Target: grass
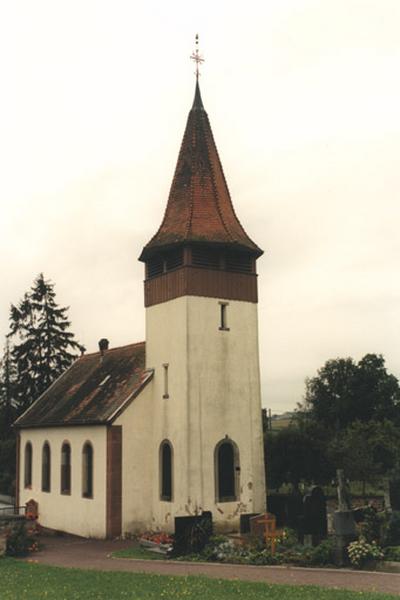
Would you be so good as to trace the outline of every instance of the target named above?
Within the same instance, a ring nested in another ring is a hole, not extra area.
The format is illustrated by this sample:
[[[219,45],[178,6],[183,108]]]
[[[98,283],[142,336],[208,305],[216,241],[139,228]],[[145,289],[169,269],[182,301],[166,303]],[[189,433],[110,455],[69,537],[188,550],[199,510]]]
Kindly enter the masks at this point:
[[[134,573],[90,571],[52,567],[10,559],[0,559],[0,600],[151,600],[278,600],[384,600],[394,599],[399,597],[385,594],[327,589],[313,586],[290,586],[212,579],[204,577],[174,577]]]
[[[132,547],[122,550],[117,551],[112,553],[112,556],[118,558],[125,558],[147,560],[166,560],[165,556],[159,553],[149,551],[144,548],[137,546],[132,546]]]

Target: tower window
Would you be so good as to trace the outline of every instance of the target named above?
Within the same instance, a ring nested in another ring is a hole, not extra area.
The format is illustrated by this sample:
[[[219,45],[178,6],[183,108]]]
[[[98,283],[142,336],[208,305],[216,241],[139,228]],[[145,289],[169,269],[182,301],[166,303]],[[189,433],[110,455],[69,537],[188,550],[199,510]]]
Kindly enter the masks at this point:
[[[147,264],[147,277],[150,278],[159,275],[163,273],[164,266],[164,262],[161,256],[155,256],[149,260]]]
[[[234,252],[236,253],[228,253],[226,256],[226,266],[227,270],[239,272],[250,273],[254,271],[254,265],[253,267],[254,260],[251,255],[240,253]]]
[[[206,248],[198,247],[193,247],[192,252],[192,264],[196,266],[206,267],[207,268],[218,269],[220,260],[219,253],[215,250]]]
[[[168,371],[169,365],[168,363],[164,363],[163,365],[164,373],[164,390],[163,397],[164,399],[168,399],[169,397],[168,384],[169,384],[168,377]]]
[[[92,445],[88,442],[86,442],[83,448],[82,455],[82,496],[86,498],[93,498],[93,449]]]
[[[45,442],[43,446],[42,453],[42,491],[50,492],[51,486],[51,458],[50,447],[48,443],[49,442]]]
[[[25,446],[25,451],[24,474],[24,488],[31,488],[32,484],[32,446],[31,442],[27,442]]]
[[[217,444],[215,452],[216,495],[218,502],[223,502],[234,501],[238,499],[239,481],[240,468],[239,463],[239,452],[237,447],[232,440],[226,438]]]
[[[172,501],[173,489],[173,466],[172,447],[169,441],[167,439],[161,443],[160,450],[160,496],[161,500],[166,501]]]
[[[71,448],[69,442],[64,442],[62,446],[61,453],[61,494],[71,494]]]
[[[166,271],[169,271],[177,268],[183,265],[183,250],[184,249],[180,248],[179,249],[173,250],[169,252],[165,255],[165,263]]]
[[[230,304],[226,302],[221,302],[219,303],[220,309],[220,324],[219,329],[222,330],[229,331],[229,327],[227,325],[227,308]]]

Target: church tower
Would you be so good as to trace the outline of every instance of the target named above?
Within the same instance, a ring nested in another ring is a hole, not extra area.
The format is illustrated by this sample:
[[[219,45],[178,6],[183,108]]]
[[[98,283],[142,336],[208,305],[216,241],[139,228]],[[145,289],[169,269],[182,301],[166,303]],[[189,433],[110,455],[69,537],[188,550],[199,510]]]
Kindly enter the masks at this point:
[[[146,367],[154,369],[153,404],[154,491],[152,500],[154,525],[173,530],[174,517],[198,514],[202,511],[211,511],[218,530],[238,530],[240,514],[265,511],[266,500],[259,369],[256,260],[263,252],[247,235],[235,213],[197,80],[193,105],[190,110],[165,213],[160,228],[144,248],[139,259],[145,263],[146,349]]]

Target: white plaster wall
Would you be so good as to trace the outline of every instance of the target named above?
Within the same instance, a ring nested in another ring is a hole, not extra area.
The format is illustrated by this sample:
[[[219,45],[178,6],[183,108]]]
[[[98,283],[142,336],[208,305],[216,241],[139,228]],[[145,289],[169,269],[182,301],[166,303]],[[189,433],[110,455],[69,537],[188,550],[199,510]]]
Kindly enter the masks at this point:
[[[202,510],[211,510],[220,529],[238,529],[240,513],[265,511],[265,489],[259,367],[257,307],[254,303],[230,300],[227,309],[227,323],[229,331],[220,331],[220,299],[188,296],[176,299],[146,309],[147,365],[155,368],[154,387],[154,444],[157,451],[162,438],[170,439],[174,449],[174,502],[160,502],[158,488],[153,491],[154,513],[155,523],[159,526],[173,528],[173,516],[193,514]],[[216,503],[214,456],[215,445],[227,435],[238,445],[240,454],[240,498],[237,502]],[[169,363],[169,399],[163,399],[163,363]],[[154,470],[159,469],[158,452],[154,453]]]
[[[189,433],[187,391],[188,374],[187,370],[188,358],[188,349],[187,312],[188,297],[182,297],[146,309],[146,366],[155,369],[153,381],[153,404],[154,410],[153,433],[153,487],[152,491],[153,519],[153,527],[169,531],[174,531],[174,516],[187,514],[187,504],[189,496],[188,477],[189,466],[188,457]],[[159,453],[160,443],[166,438],[172,443],[174,460],[173,477],[173,502],[160,501],[160,480]],[[163,363],[168,363],[169,398],[163,398],[164,389]]]
[[[133,401],[113,424],[122,426],[122,533],[131,532],[141,532],[152,527],[152,483],[155,475],[152,457],[154,453],[153,440],[153,385],[151,381]]]
[[[86,537],[104,538],[106,534],[106,426],[92,426],[90,427],[59,427],[40,429],[31,429],[21,430],[20,463],[20,502],[22,506],[32,498],[39,503],[39,521],[42,526]],[[91,442],[94,451],[93,498],[82,498],[82,451],[85,441]],[[71,495],[60,494],[61,476],[61,448],[64,441],[69,441],[71,448]],[[41,490],[42,462],[42,448],[45,441],[49,443],[51,451],[51,492],[45,492]],[[25,445],[28,440],[32,443],[33,456],[32,461],[32,489],[24,489],[24,471]]]

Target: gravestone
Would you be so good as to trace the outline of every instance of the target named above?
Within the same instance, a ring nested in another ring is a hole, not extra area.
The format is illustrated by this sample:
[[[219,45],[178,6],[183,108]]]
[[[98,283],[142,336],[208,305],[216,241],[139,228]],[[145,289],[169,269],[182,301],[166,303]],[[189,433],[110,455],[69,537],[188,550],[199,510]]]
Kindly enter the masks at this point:
[[[351,509],[351,499],[349,490],[345,478],[343,469],[338,469],[337,472],[338,510],[334,512],[333,521],[336,539],[336,562],[340,565],[346,564],[347,560],[346,549],[349,543],[357,539],[356,529],[354,515]]]
[[[246,534],[250,533],[250,519],[254,517],[259,515],[261,513],[245,513],[240,515],[240,534]]]
[[[173,553],[175,556],[186,554],[201,552],[208,541],[213,532],[212,513],[209,511],[204,511],[199,515],[180,517],[175,517],[175,527]]]
[[[321,541],[327,537],[327,516],[326,501],[324,493],[321,487],[315,485],[308,494],[306,494],[303,500],[304,508],[304,513],[302,523],[302,533],[304,537],[304,542],[314,546],[318,545]]]
[[[400,479],[396,479],[398,480],[391,480],[389,483],[390,508],[395,511],[400,511]]]
[[[299,519],[303,514],[303,496],[298,492],[287,494],[279,494],[275,493],[267,495],[267,501],[268,511],[276,516],[277,527],[287,527],[298,530],[299,526]]]

